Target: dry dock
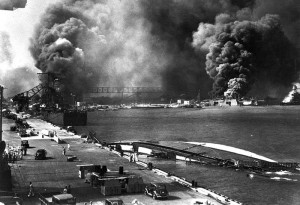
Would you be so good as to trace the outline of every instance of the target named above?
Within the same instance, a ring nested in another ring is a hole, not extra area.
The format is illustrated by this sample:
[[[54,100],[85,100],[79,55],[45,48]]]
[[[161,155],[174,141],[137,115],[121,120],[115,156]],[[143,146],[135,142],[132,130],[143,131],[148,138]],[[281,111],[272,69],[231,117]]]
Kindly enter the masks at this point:
[[[199,199],[208,199],[210,204],[217,205],[222,204],[204,194],[194,191],[188,187],[183,186],[179,183],[174,181],[171,177],[165,177],[135,163],[132,163],[116,154],[105,149],[103,149],[94,144],[87,144],[80,137],[67,132],[46,122],[41,121],[37,119],[28,119],[27,122],[41,134],[41,130],[56,130],[59,137],[67,143],[60,144],[46,136],[26,137],[29,142],[30,147],[27,152],[27,155],[14,163],[10,163],[12,171],[13,183],[13,191],[18,193],[24,200],[24,204],[27,205],[41,204],[36,196],[28,198],[27,196],[29,189],[29,182],[32,182],[36,193],[47,190],[62,191],[66,185],[70,185],[72,194],[76,197],[79,204],[84,204],[84,202],[92,202],[102,201],[108,198],[120,197],[126,204],[130,204],[135,198],[142,204],[156,204],[173,205],[192,204]],[[146,184],[152,182],[165,183],[170,193],[168,200],[155,200],[150,197],[143,194],[124,194],[117,196],[103,196],[98,188],[94,188],[84,182],[84,179],[80,179],[78,175],[78,169],[77,165],[82,165],[85,164],[93,164],[106,165],[109,170],[119,170],[119,166],[123,166],[125,171],[141,176]],[[19,146],[22,140],[17,133],[10,130],[10,126],[14,124],[14,120],[3,119],[3,138],[9,146]],[[34,160],[34,154],[39,149],[47,149],[47,160]],[[71,150],[66,152],[66,157],[62,153],[62,146],[66,147],[69,142]],[[71,162],[67,162],[67,156],[76,156],[78,160]]]

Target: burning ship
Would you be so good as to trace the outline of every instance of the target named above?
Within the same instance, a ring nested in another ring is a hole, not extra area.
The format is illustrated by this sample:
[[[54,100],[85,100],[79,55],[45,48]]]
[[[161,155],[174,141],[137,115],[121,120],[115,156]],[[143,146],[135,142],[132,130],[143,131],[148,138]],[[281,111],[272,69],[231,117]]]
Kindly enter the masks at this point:
[[[300,90],[297,86],[296,84],[294,85],[293,86],[292,92],[291,90],[290,92],[284,99],[281,103],[281,105],[300,105],[300,94],[299,90]]]

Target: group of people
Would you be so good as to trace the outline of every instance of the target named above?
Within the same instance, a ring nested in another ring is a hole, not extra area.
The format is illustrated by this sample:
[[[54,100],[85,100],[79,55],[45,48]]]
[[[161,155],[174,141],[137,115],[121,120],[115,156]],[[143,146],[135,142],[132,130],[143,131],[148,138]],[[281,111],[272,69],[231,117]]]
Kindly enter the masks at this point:
[[[24,150],[20,147],[11,147],[7,146],[10,147],[4,151],[3,154],[3,159],[10,163],[13,163],[19,159],[22,159],[24,154],[25,156],[27,152],[27,148],[26,147],[26,152],[24,152]]]

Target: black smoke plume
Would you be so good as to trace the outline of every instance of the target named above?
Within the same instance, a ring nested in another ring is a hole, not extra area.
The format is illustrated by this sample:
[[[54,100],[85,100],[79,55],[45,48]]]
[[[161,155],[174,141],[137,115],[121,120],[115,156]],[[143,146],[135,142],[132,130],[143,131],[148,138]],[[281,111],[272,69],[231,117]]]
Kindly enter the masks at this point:
[[[279,16],[268,14],[257,21],[242,20],[240,21],[229,15],[223,13],[216,17],[216,21],[214,25],[201,23],[198,28],[198,32],[194,33],[194,40],[193,45],[200,50],[210,50],[206,57],[206,71],[214,81],[213,88],[213,93],[217,96],[227,96],[236,98],[245,96],[251,89],[256,88],[253,92],[257,95],[259,93],[265,96],[271,95],[274,90],[278,90],[282,87],[288,88],[294,81],[298,79],[298,71],[294,65],[296,57],[296,50],[285,35],[282,29]],[[267,87],[260,89],[265,86]]]
[[[94,69],[90,67],[89,62],[90,56],[86,56],[89,51],[89,44],[90,44],[101,49],[102,46],[100,37],[88,26],[90,22],[87,18],[85,18],[81,12],[78,12],[73,8],[66,5],[60,4],[49,8],[43,17],[39,26],[36,31],[35,35],[32,40],[32,44],[30,49],[32,54],[36,61],[36,66],[44,73],[51,73],[55,75],[55,78],[59,79],[60,83],[64,85],[65,92],[80,94],[97,78],[97,74]],[[85,49],[87,53],[83,53]]]
[[[31,52],[36,61],[36,66],[44,72],[52,72],[63,77],[68,91],[82,93],[87,87],[99,85],[110,86],[163,86],[166,90],[181,93],[189,93],[195,96],[200,86],[203,93],[210,89],[211,81],[206,75],[203,68],[204,56],[200,57],[195,53],[190,43],[192,39],[192,32],[197,29],[199,22],[204,21],[212,22],[215,16],[222,11],[235,12],[246,5],[250,5],[249,1],[217,1],[213,3],[206,1],[160,1],[156,0],[120,1],[66,0],[62,3],[51,6],[44,15],[36,31],[32,41]]]
[[[213,92],[217,95],[223,95],[226,90],[228,94],[245,95],[250,92],[259,92],[263,95],[270,95],[271,90],[277,93],[280,86],[285,90],[298,76],[293,64],[296,54],[291,43],[297,41],[300,35],[296,35],[296,29],[288,23],[290,22],[297,27],[299,20],[299,7],[292,7],[297,2],[292,0],[283,3],[275,0],[274,6],[271,0],[262,1],[248,0],[217,0],[213,1],[201,0],[148,0],[130,1],[104,0],[100,1],[92,0],[65,0],[60,3],[50,7],[41,20],[32,39],[31,53],[36,61],[36,65],[42,72],[52,72],[58,75],[65,85],[65,89],[73,93],[81,93],[86,92],[87,88],[93,86],[161,86],[172,93],[179,94],[184,93],[194,97],[200,88],[202,96],[206,96],[213,83]],[[281,49],[285,50],[284,54]]]
[[[192,33],[196,31],[200,22],[206,22],[213,23],[216,15],[223,12],[231,13],[235,13],[241,9],[247,7],[253,8],[254,2],[252,1],[237,1],[223,0],[217,1],[195,0],[186,1],[184,0],[175,1],[145,0],[140,2],[144,12],[144,16],[151,24],[151,35],[155,36],[159,41],[152,46],[164,45],[164,52],[168,54],[168,61],[162,73],[162,84],[164,88],[177,94],[185,93],[190,97],[195,97],[199,90],[202,97],[207,97],[208,91],[211,90],[212,82],[208,77],[205,71],[205,56],[208,51],[200,51],[200,55],[197,55],[191,45],[192,40]]]
[[[96,86],[110,86],[115,87],[130,86],[160,86],[160,73],[166,61],[160,47],[154,49],[150,47],[155,40],[149,33],[147,23],[143,17],[141,9],[138,2],[134,1],[122,1],[66,0],[61,3],[51,6],[46,12],[36,30],[35,35],[32,39],[31,53],[36,61],[36,66],[43,72],[47,72],[54,73],[60,79],[66,91],[77,94],[81,94],[87,91],[89,87]]]

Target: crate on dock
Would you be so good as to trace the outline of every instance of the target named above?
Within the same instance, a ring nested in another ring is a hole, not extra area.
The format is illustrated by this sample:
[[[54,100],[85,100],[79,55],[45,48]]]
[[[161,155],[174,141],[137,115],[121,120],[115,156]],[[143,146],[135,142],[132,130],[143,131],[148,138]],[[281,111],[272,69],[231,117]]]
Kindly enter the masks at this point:
[[[129,193],[136,193],[136,191],[135,184],[127,184],[126,187],[126,192]]]
[[[143,183],[129,183],[127,184],[126,185],[126,192],[129,193],[141,193],[143,192],[145,188],[145,184]]]
[[[101,186],[101,194],[105,196],[118,195],[122,194],[121,193],[121,186]]]
[[[132,176],[134,177],[128,177],[128,184],[141,183],[143,183],[143,181],[142,177],[136,176]]]
[[[121,186],[121,185],[118,179],[105,179],[103,182],[103,186]]]
[[[143,183],[139,183],[138,185],[138,189],[137,193],[141,193],[144,192],[146,185]]]

